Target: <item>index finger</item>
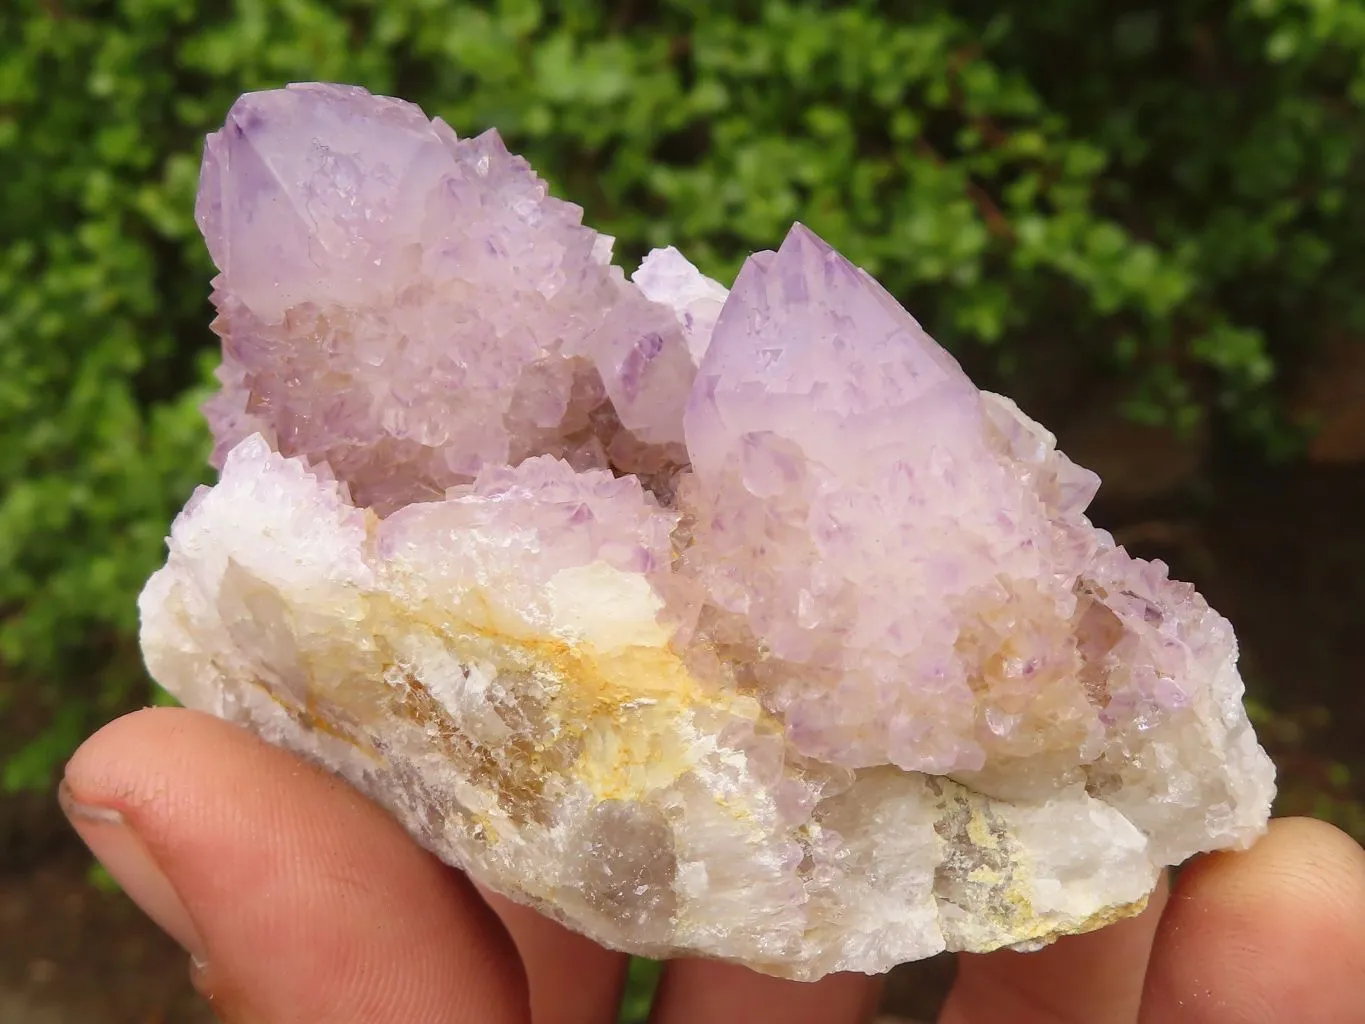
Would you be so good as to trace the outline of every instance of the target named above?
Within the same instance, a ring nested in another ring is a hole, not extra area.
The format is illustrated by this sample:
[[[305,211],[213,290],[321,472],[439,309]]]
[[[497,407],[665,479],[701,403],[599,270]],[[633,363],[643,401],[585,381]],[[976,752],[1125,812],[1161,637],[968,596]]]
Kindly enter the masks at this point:
[[[1021,953],[1003,950],[986,954],[959,954],[957,978],[943,1010],[940,1024],[997,1024],[1003,1020],[1015,1024],[1133,1024],[1137,1019],[1153,938],[1167,898],[1167,884],[1164,876],[1143,913],[1095,932],[1064,937],[1039,952]]]
[[[528,1024],[529,1010],[524,979],[511,940],[468,881],[419,848],[392,818],[339,780],[229,723],[189,710],[163,708],[135,713],[106,726],[79,749],[66,769],[63,801],[79,834],[146,910],[204,961],[195,978],[224,1019],[274,1024]]]

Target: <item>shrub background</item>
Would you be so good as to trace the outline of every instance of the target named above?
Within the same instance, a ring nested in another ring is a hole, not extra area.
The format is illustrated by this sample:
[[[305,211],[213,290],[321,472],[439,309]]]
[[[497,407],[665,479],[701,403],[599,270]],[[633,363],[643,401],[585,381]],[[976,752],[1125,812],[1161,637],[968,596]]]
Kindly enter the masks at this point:
[[[772,247],[797,217],[887,283],[937,336],[979,373],[1022,380],[1045,406],[1114,381],[1127,416],[1189,430],[1199,425],[1274,458],[1295,458],[1301,435],[1284,402],[1298,370],[1324,339],[1365,327],[1365,178],[1365,4],[1358,0],[1228,0],[849,3],[723,0],[495,0],[6,0],[0,15],[0,710],[33,719],[32,739],[0,749],[4,788],[39,785],[93,723],[147,693],[137,654],[134,595],[161,559],[168,520],[205,473],[206,433],[197,411],[215,354],[206,299],[211,269],[191,219],[201,143],[240,92],[296,80],[345,80],[416,101],[466,135],[493,126],[600,229],[616,235],[622,261],[673,242],[708,272],[727,280],[749,250]]]

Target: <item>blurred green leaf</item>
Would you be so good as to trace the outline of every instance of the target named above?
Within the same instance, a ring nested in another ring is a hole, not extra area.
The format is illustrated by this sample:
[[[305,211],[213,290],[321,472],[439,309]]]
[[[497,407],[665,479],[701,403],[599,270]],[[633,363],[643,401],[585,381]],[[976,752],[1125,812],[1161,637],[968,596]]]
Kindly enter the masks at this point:
[[[663,963],[638,957],[630,957],[625,989],[618,1017],[619,1024],[645,1024],[649,1017],[652,1004],[661,977]]]

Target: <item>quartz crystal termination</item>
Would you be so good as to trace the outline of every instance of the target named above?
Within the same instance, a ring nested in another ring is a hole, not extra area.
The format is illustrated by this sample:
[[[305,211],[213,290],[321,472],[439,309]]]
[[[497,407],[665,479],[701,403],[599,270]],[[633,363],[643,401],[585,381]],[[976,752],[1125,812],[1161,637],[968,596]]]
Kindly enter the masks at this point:
[[[299,86],[252,96],[233,107],[224,129],[207,140],[196,218],[221,273],[214,294],[223,346],[222,391],[207,409],[217,439],[216,466],[237,442],[258,431],[284,454],[321,458],[347,478],[355,500],[386,512],[412,501],[439,498],[450,485],[470,482],[483,464],[516,464],[531,454],[553,452],[577,466],[656,470],[681,449],[680,414],[693,368],[678,321],[627,283],[610,261],[612,240],[580,225],[581,209],[552,198],[524,160],[509,154],[494,130],[466,141],[410,104],[331,86]],[[326,379],[325,398],[313,384]]]
[[[1266,827],[1274,771],[1248,725],[1231,626],[1160,564],[1132,558],[1083,515],[1099,481],[1056,450],[1054,438],[1007,399],[981,392],[878,283],[797,224],[777,251],[751,256],[729,292],[669,248],[651,253],[629,281],[610,264],[610,240],[593,232],[491,133],[465,141],[409,104],[345,86],[307,85],[242,97],[206,148],[197,216],[219,271],[213,294],[223,346],[222,390],[209,404],[220,482],[196,493],[172,527],[168,560],[141,595],[142,643],[150,672],[175,695],[330,767],[388,808],[422,844],[484,883],[610,946],[653,957],[706,954],[798,980],[846,970],[874,972],[945,950],[1029,949],[1140,910],[1161,868],[1203,850],[1248,845]]]

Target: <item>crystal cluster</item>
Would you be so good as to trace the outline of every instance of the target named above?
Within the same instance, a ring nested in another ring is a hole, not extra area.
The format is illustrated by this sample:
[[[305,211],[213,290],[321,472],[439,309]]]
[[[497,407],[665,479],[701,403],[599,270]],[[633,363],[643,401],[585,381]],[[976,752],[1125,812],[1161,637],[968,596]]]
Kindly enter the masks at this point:
[[[143,650],[153,676],[187,703],[240,723],[337,771],[392,811],[421,843],[486,884],[610,946],[654,957],[700,953],[801,980],[840,970],[875,972],[944,950],[1027,949],[1137,912],[1162,868],[1203,850],[1249,844],[1266,826],[1274,773],[1243,712],[1232,628],[1189,586],[1125,552],[1083,515],[1099,484],[1008,399],[980,391],[884,289],[799,224],[776,251],[752,255],[728,293],[670,248],[651,253],[629,281],[611,262],[612,241],[586,227],[493,132],[466,140],[409,104],[340,85],[304,85],[242,97],[207,145],[197,217],[215,261],[222,390],[208,405],[221,480],[193,497],[172,528],[169,559],[141,596]]]

